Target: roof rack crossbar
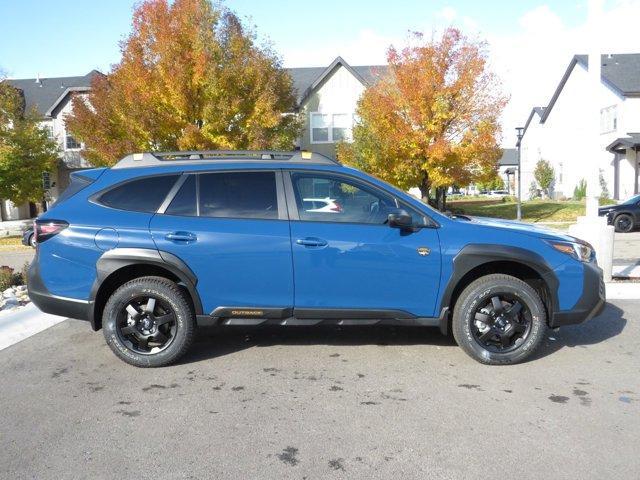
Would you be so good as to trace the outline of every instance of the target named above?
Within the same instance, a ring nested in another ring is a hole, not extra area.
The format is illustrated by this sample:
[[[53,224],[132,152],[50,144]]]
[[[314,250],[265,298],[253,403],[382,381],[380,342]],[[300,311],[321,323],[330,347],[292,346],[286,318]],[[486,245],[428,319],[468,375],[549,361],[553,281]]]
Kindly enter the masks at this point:
[[[287,161],[293,163],[340,164],[336,160],[316,152],[300,151],[250,150],[199,150],[193,151],[154,152],[136,153],[128,155],[115,164],[113,168],[127,168],[176,164],[191,162],[210,162],[223,161],[232,162],[245,161],[249,162],[270,161]]]

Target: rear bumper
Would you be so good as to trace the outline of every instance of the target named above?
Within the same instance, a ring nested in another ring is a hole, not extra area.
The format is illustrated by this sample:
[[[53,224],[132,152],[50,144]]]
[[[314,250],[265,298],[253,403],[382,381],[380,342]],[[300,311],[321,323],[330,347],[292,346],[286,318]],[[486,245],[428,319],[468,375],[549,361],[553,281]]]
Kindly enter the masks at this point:
[[[27,285],[29,297],[34,304],[42,311],[46,313],[82,320],[89,320],[92,309],[92,302],[85,300],[81,300],[54,295],[49,292],[43,282],[39,272],[37,254],[28,271]]]
[[[549,325],[554,328],[566,325],[581,323],[590,319],[601,313],[604,307],[606,300],[606,293],[601,269],[595,263],[584,265],[583,282],[583,291],[582,295],[576,304],[571,310],[567,311],[554,312],[551,317]]]

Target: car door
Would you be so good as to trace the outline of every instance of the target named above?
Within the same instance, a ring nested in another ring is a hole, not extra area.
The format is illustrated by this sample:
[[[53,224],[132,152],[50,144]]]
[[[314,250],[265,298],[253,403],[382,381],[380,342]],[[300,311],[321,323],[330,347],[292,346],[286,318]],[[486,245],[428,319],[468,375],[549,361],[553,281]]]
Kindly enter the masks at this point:
[[[278,309],[291,308],[293,304],[293,279],[289,227],[284,198],[281,171],[222,171],[185,175],[173,198],[169,197],[150,222],[151,233],[158,249],[173,254],[185,262],[197,276],[197,288],[206,314],[220,307],[261,307]]]
[[[433,317],[438,294],[440,270],[440,249],[437,229],[420,212],[400,203],[391,195],[374,186],[353,177],[335,173],[299,171],[285,172],[285,182],[290,216],[295,288],[294,304],[296,315],[303,310],[344,309],[364,310],[363,316],[375,315],[377,310],[383,317],[386,311],[404,311],[420,317]],[[390,227],[387,223],[388,214],[399,207],[410,210],[416,227],[410,230]],[[304,205],[303,198],[326,198],[341,208],[331,210],[311,211]]]

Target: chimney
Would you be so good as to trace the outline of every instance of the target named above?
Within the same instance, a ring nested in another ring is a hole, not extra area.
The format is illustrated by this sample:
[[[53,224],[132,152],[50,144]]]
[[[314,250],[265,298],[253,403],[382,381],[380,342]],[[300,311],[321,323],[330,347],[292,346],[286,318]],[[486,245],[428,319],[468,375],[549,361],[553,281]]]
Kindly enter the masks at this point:
[[[39,85],[39,86],[43,86],[42,85],[40,77],[40,74],[38,73],[36,77],[35,83]]]

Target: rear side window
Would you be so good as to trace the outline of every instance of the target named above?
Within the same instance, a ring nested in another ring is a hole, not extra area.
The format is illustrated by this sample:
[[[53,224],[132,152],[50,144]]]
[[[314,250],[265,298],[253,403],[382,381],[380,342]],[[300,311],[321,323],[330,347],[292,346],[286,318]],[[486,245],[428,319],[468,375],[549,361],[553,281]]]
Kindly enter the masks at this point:
[[[109,207],[123,210],[152,213],[157,210],[171,188],[175,183],[180,175],[164,175],[142,178],[126,182],[115,187],[100,195],[98,202]]]
[[[89,185],[95,180],[85,177],[78,175],[72,175],[70,184],[67,187],[58,198],[54,204],[57,205],[63,202]]]
[[[227,173],[212,173],[199,175],[198,195],[199,216],[210,217],[269,219],[278,219],[278,209],[275,176],[275,172],[229,172]]]

